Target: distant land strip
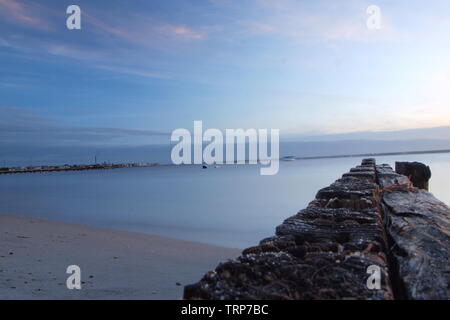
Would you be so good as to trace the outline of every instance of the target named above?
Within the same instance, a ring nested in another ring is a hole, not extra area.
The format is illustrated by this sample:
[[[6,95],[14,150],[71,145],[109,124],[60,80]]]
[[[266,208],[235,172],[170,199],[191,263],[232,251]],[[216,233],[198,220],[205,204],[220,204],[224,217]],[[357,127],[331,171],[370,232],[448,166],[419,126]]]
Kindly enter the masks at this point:
[[[126,163],[124,164],[105,164],[83,165],[75,165],[53,166],[33,166],[21,168],[0,168],[0,174],[7,174],[30,173],[58,172],[65,171],[73,171],[96,170],[103,170],[125,168],[148,167],[160,166],[156,163],[141,164],[131,163]]]
[[[0,174],[35,173],[51,172],[72,171],[97,170],[103,170],[125,168],[147,167],[164,166],[163,164],[155,163],[137,164],[139,163],[126,163],[124,164],[105,164],[83,165],[46,166],[15,167],[10,168],[8,167],[0,168]],[[286,156],[279,159],[285,161],[307,160],[324,159],[349,158],[356,157],[392,156],[399,155],[435,154],[442,153],[450,153],[450,149],[445,149],[441,150],[415,151],[396,152],[376,153],[351,154],[347,155],[314,156],[310,157]]]
[[[442,150],[438,150],[416,151],[393,152],[379,153],[367,153],[359,154],[341,155],[321,156],[303,157],[289,156],[281,158],[281,160],[303,160],[326,159],[346,158],[355,157],[365,157],[384,156],[407,155],[427,154],[450,153],[450,149],[444,149]]]

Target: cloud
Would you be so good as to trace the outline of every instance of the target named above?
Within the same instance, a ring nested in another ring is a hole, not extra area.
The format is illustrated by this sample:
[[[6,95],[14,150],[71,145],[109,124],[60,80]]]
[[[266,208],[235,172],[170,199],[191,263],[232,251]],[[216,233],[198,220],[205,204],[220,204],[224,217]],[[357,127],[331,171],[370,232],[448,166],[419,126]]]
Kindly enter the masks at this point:
[[[44,13],[48,13],[50,12],[43,7],[35,4],[30,4],[24,5],[15,0],[0,0],[0,16],[9,21],[14,23],[30,27],[37,29],[49,30],[53,29],[52,25],[46,19],[42,18]]]
[[[67,33],[64,22],[64,11],[57,10],[48,4],[29,3],[25,4],[20,3],[16,0],[0,0],[0,14],[9,24],[31,27],[38,31],[55,31],[50,34],[43,34],[39,37],[17,30],[13,32],[5,32],[0,40],[0,45],[9,47],[17,50],[30,52],[44,50],[53,55],[65,56],[70,58],[95,59],[99,57],[103,59],[114,56],[121,52],[131,51],[136,52],[147,50],[165,51],[178,50],[179,46],[201,41],[206,38],[206,32],[193,27],[185,23],[178,23],[155,18],[150,14],[143,15],[129,10],[125,7],[119,15],[107,10],[102,10],[102,6],[83,4],[82,9],[82,30],[78,32]],[[52,23],[56,20],[59,24],[57,29]]]
[[[302,42],[330,42],[343,41],[366,42],[391,41],[399,38],[399,31],[395,29],[389,18],[389,14],[383,14],[382,28],[376,32],[367,28],[366,23],[368,16],[366,10],[370,3],[365,1],[348,1],[336,5],[336,1],[303,2],[287,0],[272,1],[268,0],[255,0],[250,2],[255,13],[249,12],[235,23],[241,27],[240,33],[249,36],[267,36],[288,38],[293,41]]]
[[[367,140],[378,141],[396,141],[419,140],[443,140],[450,141],[450,126],[440,126],[442,127],[413,128],[415,129],[376,131],[360,131],[337,134],[327,134],[314,136],[302,135],[292,135],[289,139],[303,141],[348,141]]]
[[[33,16],[28,14],[22,4],[21,4],[14,0],[0,0],[0,6],[3,10],[2,11],[4,16],[9,16],[23,23],[36,25],[40,23],[40,20]]]
[[[148,71],[144,70],[141,68],[125,67],[121,66],[105,65],[96,65],[95,67],[99,69],[126,74],[136,76],[153,79],[171,79],[172,77],[168,75],[158,72]]]
[[[164,25],[163,29],[168,31],[170,33],[177,36],[188,40],[202,40],[205,38],[205,34],[194,30],[185,26]]]
[[[133,21],[131,24],[128,19],[126,24],[117,19],[113,19],[114,25],[103,22],[112,20],[104,17],[94,16],[94,14],[83,13],[86,23],[91,25],[96,28],[96,31],[100,31],[120,40],[136,45],[154,49],[160,47],[164,47],[168,45],[173,45],[180,41],[187,42],[204,40],[206,36],[205,32],[197,30],[184,24],[167,23],[163,21],[159,21],[148,17],[133,17]]]
[[[119,143],[126,141],[133,145],[133,140],[145,141],[146,138],[153,137],[169,138],[171,133],[157,130],[147,130],[107,127],[80,126],[60,125],[60,119],[52,118],[41,116],[39,112],[32,109],[13,107],[0,107],[0,111],[3,115],[0,119],[0,134],[2,137],[1,145],[37,145],[44,146],[67,145],[79,145],[112,144]]]

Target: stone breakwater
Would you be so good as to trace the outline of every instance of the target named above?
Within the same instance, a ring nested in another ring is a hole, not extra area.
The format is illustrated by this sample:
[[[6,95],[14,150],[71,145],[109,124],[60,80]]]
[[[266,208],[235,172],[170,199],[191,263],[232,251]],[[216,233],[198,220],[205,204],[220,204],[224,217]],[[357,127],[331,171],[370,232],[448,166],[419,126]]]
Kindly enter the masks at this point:
[[[396,173],[387,165],[376,165],[375,159],[365,159],[360,166],[355,167],[330,186],[320,190],[306,209],[287,219],[277,228],[275,236],[262,240],[258,246],[246,248],[238,258],[222,263],[213,271],[208,272],[198,283],[186,286],[184,290],[184,299],[246,300],[253,299],[374,299],[378,300],[407,299],[449,299],[450,273],[449,259],[450,237],[450,209],[428,192],[414,187],[409,178]],[[367,280],[370,275],[367,271],[370,266],[377,266],[381,272],[381,286],[377,289],[368,289]]]

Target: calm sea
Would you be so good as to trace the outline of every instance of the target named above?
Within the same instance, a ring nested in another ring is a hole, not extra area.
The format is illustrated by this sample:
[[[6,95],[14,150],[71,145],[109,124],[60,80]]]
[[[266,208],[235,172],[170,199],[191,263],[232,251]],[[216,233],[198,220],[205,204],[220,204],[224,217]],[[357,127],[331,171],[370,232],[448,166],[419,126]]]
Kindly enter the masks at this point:
[[[225,246],[242,248],[256,244],[263,238],[273,235],[275,227],[285,219],[306,206],[314,197],[318,189],[327,186],[352,167],[360,163],[361,158],[347,158],[343,159],[309,160],[291,162],[281,162],[278,176],[260,176],[258,166],[239,165],[205,169],[194,166],[166,166],[143,168],[39,174],[5,175],[0,176],[0,212],[35,218],[40,218],[152,234]],[[430,165],[433,175],[430,184],[431,192],[442,201],[450,204],[450,154],[379,157],[376,162],[394,165],[395,161],[419,161]]]

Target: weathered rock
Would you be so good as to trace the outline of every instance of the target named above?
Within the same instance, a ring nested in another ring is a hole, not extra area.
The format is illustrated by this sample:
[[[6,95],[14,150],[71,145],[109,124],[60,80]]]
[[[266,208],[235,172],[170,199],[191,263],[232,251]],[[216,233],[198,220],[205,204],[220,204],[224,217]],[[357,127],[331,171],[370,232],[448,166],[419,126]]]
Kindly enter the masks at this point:
[[[376,164],[376,159],[372,158],[367,158],[369,159],[363,159],[362,162],[362,164],[360,165],[365,166],[375,166]]]
[[[375,159],[366,159],[358,166],[328,187],[321,189],[307,208],[287,219],[276,229],[276,236],[262,240],[257,246],[245,249],[240,257],[219,265],[216,270],[208,273],[197,283],[185,287],[184,299],[386,299],[401,298],[417,299],[448,298],[449,274],[448,263],[449,233],[448,208],[427,192],[417,190],[406,176],[397,174],[387,165],[375,166]],[[378,266],[382,274],[382,287],[378,290],[370,290],[366,284],[368,266]]]
[[[214,272],[209,272],[199,283],[185,287],[184,297],[190,299],[238,300],[269,299],[300,299],[304,300],[317,299],[391,299],[391,293],[386,290],[368,290],[366,286],[367,271],[368,266],[381,263],[375,254],[355,255],[348,255],[341,253],[314,251],[309,252],[306,248],[300,247],[293,252],[301,252],[299,256],[286,252],[251,254],[245,254],[236,259],[219,265]],[[383,281],[382,285],[385,289],[388,285]],[[388,279],[387,275],[383,275],[382,279]]]
[[[365,177],[346,176],[338,180],[330,186],[322,189],[317,193],[316,198],[311,204],[321,207],[328,208],[344,208],[356,210],[363,210],[369,208],[374,208],[376,205],[376,201],[374,201],[375,193],[378,186],[374,182],[375,176],[371,179],[365,179]]]
[[[386,218],[386,229],[391,241],[390,245],[392,254],[397,270],[398,285],[403,288],[399,288],[403,299],[450,299],[450,255],[449,251],[450,245],[450,210],[446,205],[435,198],[431,193],[413,188],[409,185],[387,185],[386,179],[382,200],[382,205]],[[396,174],[392,172],[392,177]]]
[[[422,163],[416,162],[396,162],[395,167],[395,172],[402,175],[407,176],[414,186],[420,189],[429,190],[429,181],[431,177],[431,171],[429,167]]]
[[[348,173],[346,173],[342,176],[345,177],[343,178],[348,177],[363,178],[371,182],[375,182],[375,172],[371,171],[352,171]]]
[[[328,187],[319,190],[316,196],[316,199],[330,199],[336,197],[346,199],[350,199],[355,197],[373,197],[375,191],[378,187],[376,183],[365,180],[360,178],[354,177],[345,177],[347,178],[340,179],[335,182]]]
[[[351,168],[350,171],[351,172],[375,172],[375,170],[374,166],[356,166],[355,168]]]
[[[375,209],[358,212],[352,211],[348,209],[327,209],[311,206],[302,211],[296,216],[290,218],[284,221],[284,223],[276,228],[276,234],[280,236],[289,235],[295,236],[297,243],[310,242],[331,241],[340,244],[344,244],[348,242],[371,242],[383,243],[383,227],[381,219],[378,218],[378,213]]]
[[[406,176],[395,173],[390,166],[386,164],[382,164],[382,165],[377,166],[376,171],[377,169],[377,179],[378,185],[382,188],[390,187],[391,188],[395,186],[404,186],[404,187],[408,186],[412,187],[412,184],[410,180]]]

